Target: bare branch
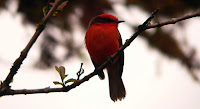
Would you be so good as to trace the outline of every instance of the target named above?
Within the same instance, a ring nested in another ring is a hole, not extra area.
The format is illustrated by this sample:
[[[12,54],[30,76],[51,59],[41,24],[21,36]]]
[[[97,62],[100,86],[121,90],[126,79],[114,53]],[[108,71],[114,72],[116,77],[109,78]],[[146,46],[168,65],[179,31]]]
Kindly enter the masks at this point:
[[[30,94],[43,93],[58,92],[67,92],[72,89],[76,87],[77,86],[78,86],[84,82],[89,80],[89,79],[97,74],[98,73],[94,72],[84,77],[83,79],[79,80],[78,80],[71,85],[66,87],[58,88],[51,88],[49,87],[41,89],[32,89],[26,90],[28,89],[17,90],[13,90],[11,89],[7,90],[1,94],[0,92],[0,95],[4,96],[2,95],[9,95],[24,94]]]
[[[197,12],[192,14],[191,14],[181,17],[177,18],[173,18],[170,20],[164,22],[153,24],[147,26],[146,29],[154,28],[159,27],[166,26],[164,25],[174,24],[181,21],[195,17],[199,17],[200,15],[200,11]]]
[[[21,65],[23,61],[27,56],[28,53],[32,46],[35,42],[41,33],[44,29],[47,22],[59,5],[60,5],[61,1],[62,0],[56,0],[56,1],[55,5],[51,8],[47,15],[46,15],[42,21],[39,25],[31,39],[27,45],[23,50],[21,53],[20,57],[17,59],[15,61],[11,69],[10,68],[10,72],[5,80],[1,85],[0,92],[4,92],[5,90],[9,88],[9,85],[11,81],[12,81],[14,76],[17,72]]]

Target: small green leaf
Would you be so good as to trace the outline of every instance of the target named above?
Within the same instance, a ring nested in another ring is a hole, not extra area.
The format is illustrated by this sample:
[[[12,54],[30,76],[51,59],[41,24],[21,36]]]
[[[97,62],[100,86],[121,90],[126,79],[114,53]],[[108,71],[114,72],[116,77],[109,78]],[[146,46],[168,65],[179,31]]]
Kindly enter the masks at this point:
[[[72,78],[70,79],[66,81],[65,80],[65,84],[69,83],[70,82],[75,82],[77,80]]]
[[[56,71],[59,72],[60,72],[58,67],[56,65],[55,67]]]
[[[63,81],[68,75],[69,74],[63,76]]]
[[[58,13],[59,12],[54,12],[53,14],[54,18]]]
[[[63,77],[65,74],[65,67],[61,66],[59,68],[62,75]]]
[[[60,66],[59,69],[59,73],[61,77],[62,81],[66,76],[65,75],[65,68],[62,66]]]
[[[58,68],[56,65],[55,68],[59,74],[62,80],[66,77],[68,76],[66,75],[65,74],[65,67],[61,66]]]
[[[43,8],[43,14],[46,15],[48,11],[47,8],[47,6],[46,6],[44,7]]]
[[[52,82],[56,85],[61,85],[63,84],[57,81]]]

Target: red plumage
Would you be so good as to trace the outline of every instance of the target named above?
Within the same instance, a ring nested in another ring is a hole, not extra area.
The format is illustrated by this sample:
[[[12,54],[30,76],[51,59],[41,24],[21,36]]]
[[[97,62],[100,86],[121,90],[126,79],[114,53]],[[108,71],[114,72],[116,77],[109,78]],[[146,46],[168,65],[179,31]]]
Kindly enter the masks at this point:
[[[85,40],[86,47],[89,53],[93,63],[95,67],[96,68],[100,66],[102,64],[112,55],[117,51],[122,44],[121,36],[118,30],[118,23],[122,22],[123,21],[119,21],[115,16],[108,14],[101,14],[103,15],[99,15],[91,20],[89,27],[86,33]],[[110,65],[106,68],[108,72],[109,80],[110,96],[113,101],[115,101],[118,99],[120,100],[125,97],[126,93],[121,77],[123,71],[124,59],[124,53],[122,52],[115,60],[115,62]],[[104,79],[104,75],[103,71],[101,71],[97,73],[101,79]]]

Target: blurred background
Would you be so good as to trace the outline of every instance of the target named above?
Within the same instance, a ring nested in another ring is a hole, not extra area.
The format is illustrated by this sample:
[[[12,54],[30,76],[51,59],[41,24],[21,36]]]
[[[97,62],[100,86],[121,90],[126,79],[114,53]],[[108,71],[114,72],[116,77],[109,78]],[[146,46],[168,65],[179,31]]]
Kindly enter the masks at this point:
[[[148,30],[139,35],[125,51],[125,62],[123,76],[122,76],[127,93],[126,99],[113,103],[109,97],[109,93],[107,75],[105,80],[102,81],[96,76],[92,78],[78,87],[66,93],[57,93],[41,94],[25,95],[5,96],[0,98],[0,106],[2,109],[25,108],[33,109],[38,108],[47,108],[51,109],[58,108],[66,108],[99,109],[106,108],[104,109],[114,108],[119,109],[123,108],[132,109],[199,109],[200,107],[200,55],[199,33],[200,23],[200,18],[196,17],[173,25],[168,25],[161,28],[156,28]],[[70,78],[77,78],[76,73],[79,69],[82,62],[85,72],[82,77],[92,72],[94,69],[84,44],[84,37],[90,20],[97,15],[105,13],[112,14],[125,21],[125,23],[119,25],[119,29],[124,43],[136,30],[138,25],[142,24],[151,14],[156,8],[161,9],[151,23],[161,22],[173,18],[182,16],[193,13],[199,10],[200,4],[200,0],[69,0],[63,11],[56,16],[51,18],[46,27],[46,28],[33,46],[11,85],[13,89],[33,89],[49,87],[61,87],[53,85],[53,81],[60,81],[59,76],[53,66],[65,66],[67,75],[68,73]],[[50,2],[54,2],[54,0],[0,0],[0,80],[4,80],[8,74],[12,64],[26,45],[34,33],[37,25],[43,17],[42,9]]]

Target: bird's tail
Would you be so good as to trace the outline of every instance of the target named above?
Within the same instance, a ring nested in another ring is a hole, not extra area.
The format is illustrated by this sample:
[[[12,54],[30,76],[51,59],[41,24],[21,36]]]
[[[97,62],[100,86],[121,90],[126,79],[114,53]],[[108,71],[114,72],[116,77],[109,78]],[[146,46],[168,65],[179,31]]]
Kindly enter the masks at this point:
[[[119,63],[114,63],[112,64],[111,65],[107,67],[109,80],[109,84],[110,96],[111,98],[114,102],[118,100],[122,100],[126,95],[126,93],[124,85],[119,72],[119,68],[117,64]]]

